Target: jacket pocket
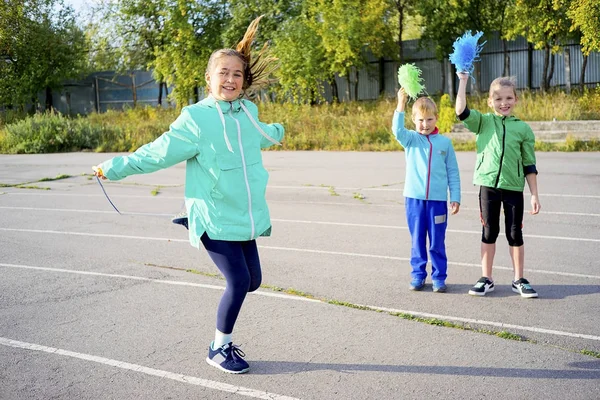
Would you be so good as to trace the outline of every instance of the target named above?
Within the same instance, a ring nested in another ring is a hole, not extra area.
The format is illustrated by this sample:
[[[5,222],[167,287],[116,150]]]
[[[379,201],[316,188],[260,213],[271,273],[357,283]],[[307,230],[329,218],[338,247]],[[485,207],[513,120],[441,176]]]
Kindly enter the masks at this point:
[[[224,171],[229,170],[240,168],[244,165],[249,166],[257,163],[261,161],[261,156],[260,149],[256,150],[250,150],[244,153],[243,159],[239,152],[233,153],[226,153],[216,154],[216,161],[219,168]]]
[[[485,152],[477,155],[477,161],[476,170],[479,170],[484,161]]]

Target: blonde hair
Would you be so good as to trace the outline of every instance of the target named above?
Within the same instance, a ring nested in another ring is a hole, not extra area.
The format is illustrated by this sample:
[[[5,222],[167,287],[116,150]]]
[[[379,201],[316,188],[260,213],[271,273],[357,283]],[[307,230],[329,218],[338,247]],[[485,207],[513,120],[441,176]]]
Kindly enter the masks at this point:
[[[516,79],[513,75],[509,77],[499,77],[493,80],[490,85],[489,92],[489,97],[491,98],[496,90],[506,87],[508,88],[512,88],[515,95],[517,97],[516,88]]]
[[[417,113],[421,113],[421,115],[426,115],[431,114],[437,117],[438,113],[437,107],[434,101],[427,97],[419,97],[415,102],[412,107],[412,116],[414,119]]]
[[[235,49],[230,48],[217,50],[212,53],[209,59],[206,70],[206,74],[210,74],[215,67],[217,60],[223,57],[230,56],[237,57],[242,63],[244,80],[242,89],[245,91],[251,88],[256,89],[263,87],[271,83],[269,76],[278,68],[277,59],[269,55],[268,41],[263,47],[253,58],[251,48],[257,32],[259,22],[263,16],[263,14],[250,23],[243,38],[237,45]]]

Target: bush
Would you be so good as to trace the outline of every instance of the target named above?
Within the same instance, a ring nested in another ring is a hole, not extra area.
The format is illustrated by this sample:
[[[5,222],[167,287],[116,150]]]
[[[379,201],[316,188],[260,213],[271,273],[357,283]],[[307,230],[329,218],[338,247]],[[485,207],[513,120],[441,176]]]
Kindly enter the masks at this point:
[[[25,154],[31,154],[65,152],[84,150],[93,150],[97,146],[102,130],[90,123],[87,119],[83,118],[72,120],[55,113],[37,114],[4,127],[1,139],[3,149],[10,153]]]
[[[448,94],[445,94],[441,96],[439,105],[438,109],[439,117],[437,123],[438,128],[441,133],[447,133],[451,131],[454,124],[457,122],[456,117],[455,107],[452,103]]]

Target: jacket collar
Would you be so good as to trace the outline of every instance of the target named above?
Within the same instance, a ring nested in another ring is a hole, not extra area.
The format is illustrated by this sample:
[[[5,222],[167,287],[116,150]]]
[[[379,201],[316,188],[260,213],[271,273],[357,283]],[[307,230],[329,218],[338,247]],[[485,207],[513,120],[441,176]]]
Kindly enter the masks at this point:
[[[439,130],[437,126],[436,126],[434,130],[428,135],[422,135],[424,136],[428,136],[435,135],[439,133]]]
[[[241,100],[237,99],[233,101],[217,100],[211,95],[202,100],[203,104],[213,108],[215,107],[215,103],[218,103],[224,113],[230,112],[228,111],[233,108],[233,112],[238,112],[241,108]]]

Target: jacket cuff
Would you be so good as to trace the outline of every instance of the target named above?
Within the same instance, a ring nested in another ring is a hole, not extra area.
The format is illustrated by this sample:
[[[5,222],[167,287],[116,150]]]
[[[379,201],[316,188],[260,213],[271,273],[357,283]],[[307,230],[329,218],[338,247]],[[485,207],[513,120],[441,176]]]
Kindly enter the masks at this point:
[[[470,111],[468,107],[465,106],[465,109],[463,111],[458,117],[460,121],[464,121],[470,115]]]
[[[538,172],[535,165],[531,165],[527,166],[524,166],[524,174],[525,176],[532,173],[538,174]]]

